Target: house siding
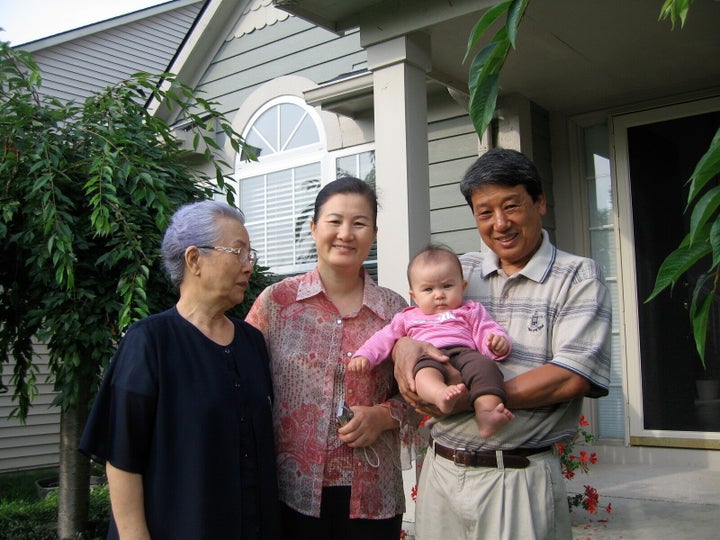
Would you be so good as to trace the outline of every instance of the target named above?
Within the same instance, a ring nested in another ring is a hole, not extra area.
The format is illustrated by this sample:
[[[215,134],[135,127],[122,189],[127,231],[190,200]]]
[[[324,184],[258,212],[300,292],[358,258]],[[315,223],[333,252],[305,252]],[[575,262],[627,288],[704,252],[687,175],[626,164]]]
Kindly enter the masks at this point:
[[[65,101],[82,101],[94,92],[127,78],[137,72],[160,73],[165,71],[202,7],[202,1],[152,16],[86,35],[45,48],[42,40],[21,47],[31,52],[41,71],[43,82],[41,89],[43,94]]]
[[[47,380],[49,372],[47,352],[45,347],[37,345],[35,351],[38,356],[35,360],[39,371],[36,377],[38,385],[38,394],[33,403],[25,422],[21,422],[16,418],[9,418],[12,411],[16,408],[17,402],[12,399],[12,387],[6,395],[0,394],[0,472],[20,469],[49,466],[56,466],[59,461],[59,442],[60,412],[58,407],[52,406],[52,402],[56,394]],[[9,369],[5,369],[2,380],[7,386],[11,386]]]
[[[430,120],[428,127],[428,150],[429,160],[431,227],[432,242],[446,244],[459,254],[479,249],[479,239],[472,214],[459,190],[459,184],[465,172],[478,156],[478,138],[468,115],[462,115]]]
[[[300,19],[290,17],[285,20],[225,42],[200,80],[198,87],[208,99],[220,101],[222,113],[231,117],[253,91],[263,84],[280,76],[293,75],[303,76],[319,84],[364,67],[367,53],[361,49],[358,31],[340,36],[318,27],[312,26]]]

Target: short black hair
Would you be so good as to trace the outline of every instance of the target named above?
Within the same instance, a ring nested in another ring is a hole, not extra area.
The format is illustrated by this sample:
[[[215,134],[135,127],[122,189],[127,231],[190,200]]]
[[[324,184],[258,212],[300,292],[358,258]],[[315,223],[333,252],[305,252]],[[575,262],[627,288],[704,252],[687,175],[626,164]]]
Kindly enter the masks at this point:
[[[495,148],[480,156],[466,172],[460,184],[460,190],[468,204],[472,209],[472,195],[476,190],[485,185],[497,185],[511,187],[523,185],[535,203],[543,192],[541,177],[534,163],[526,156],[520,152],[514,150],[501,148]]]

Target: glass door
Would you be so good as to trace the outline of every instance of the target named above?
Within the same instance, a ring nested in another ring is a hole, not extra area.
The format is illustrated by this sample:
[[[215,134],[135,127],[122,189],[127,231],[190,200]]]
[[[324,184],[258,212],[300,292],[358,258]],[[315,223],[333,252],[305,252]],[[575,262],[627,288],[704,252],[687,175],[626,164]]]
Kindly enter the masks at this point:
[[[671,292],[667,291],[651,302],[645,302],[653,288],[657,271],[666,256],[676,247],[688,232],[689,215],[684,212],[687,195],[686,182],[720,125],[720,100],[712,99],[615,117],[613,123],[619,218],[619,253],[624,285],[621,292],[626,316],[626,360],[627,364],[630,434],[632,444],[693,447],[711,447],[720,437],[720,395],[699,393],[699,381],[710,378],[720,379],[720,331],[716,318],[710,329],[707,352],[707,369],[703,369],[692,338],[688,309],[697,275],[691,274]]]

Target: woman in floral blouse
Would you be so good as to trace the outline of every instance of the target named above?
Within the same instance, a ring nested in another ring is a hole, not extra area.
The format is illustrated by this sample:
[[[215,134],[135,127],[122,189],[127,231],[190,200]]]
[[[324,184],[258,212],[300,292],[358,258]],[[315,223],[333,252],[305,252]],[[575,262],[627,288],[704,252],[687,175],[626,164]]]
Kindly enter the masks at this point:
[[[268,345],[275,396],[274,417],[280,498],[283,503],[283,528],[287,539],[396,540],[399,536],[405,507],[400,462],[400,439],[409,440],[418,416],[397,394],[391,361],[366,374],[346,373],[345,368],[356,349],[407,305],[401,296],[376,284],[362,266],[376,237],[377,198],[374,191],[366,182],[353,178],[341,178],[325,186],[317,196],[311,228],[318,255],[317,267],[307,274],[288,278],[268,288],[258,298],[245,320],[263,332]],[[355,415],[343,428],[338,425],[335,412],[344,399]]]

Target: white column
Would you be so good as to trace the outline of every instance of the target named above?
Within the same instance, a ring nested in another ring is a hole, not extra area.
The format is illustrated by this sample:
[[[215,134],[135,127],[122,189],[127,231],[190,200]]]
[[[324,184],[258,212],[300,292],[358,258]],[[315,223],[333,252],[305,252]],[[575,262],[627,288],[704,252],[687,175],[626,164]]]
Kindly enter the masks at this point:
[[[422,33],[400,37],[368,46],[368,68],[373,71],[376,184],[381,207],[378,217],[378,241],[379,283],[407,297],[406,267],[411,256],[430,241],[430,223],[426,75],[431,68],[429,38]]]

